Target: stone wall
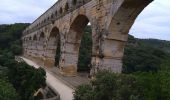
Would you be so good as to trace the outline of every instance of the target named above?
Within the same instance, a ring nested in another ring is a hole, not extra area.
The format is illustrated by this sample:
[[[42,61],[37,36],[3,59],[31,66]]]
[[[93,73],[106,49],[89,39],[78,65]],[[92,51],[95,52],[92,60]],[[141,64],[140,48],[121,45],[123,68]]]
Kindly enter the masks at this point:
[[[61,48],[61,54],[59,66],[62,74],[69,76],[74,76],[77,72],[77,67],[79,51],[80,44],[83,31],[86,26],[89,22],[91,23],[92,31],[93,46],[92,55],[92,65],[91,74],[95,74],[99,70],[108,69],[113,71],[117,73],[120,73],[122,69],[122,60],[124,51],[124,47],[127,40],[129,31],[134,22],[136,18],[140,13],[152,0],[60,0],[48,10],[30,25],[23,33],[23,38],[22,36],[23,44],[23,49],[24,55],[30,56],[35,58],[44,62],[47,67],[53,67],[55,60],[55,52],[57,48]],[[60,42],[60,47],[57,47],[57,42],[59,38]],[[57,35],[52,35],[55,33]]]

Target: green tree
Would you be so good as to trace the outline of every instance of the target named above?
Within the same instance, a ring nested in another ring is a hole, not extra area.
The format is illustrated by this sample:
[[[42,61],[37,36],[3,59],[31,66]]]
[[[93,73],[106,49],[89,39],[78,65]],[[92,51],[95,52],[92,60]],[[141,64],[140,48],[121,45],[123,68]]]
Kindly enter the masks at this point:
[[[143,72],[147,72],[151,71],[156,72],[161,69],[161,66],[163,62],[167,57],[166,58],[167,53],[164,51],[160,49],[152,47],[153,46],[146,46],[140,42],[136,40],[136,43],[135,41],[134,43],[134,38],[131,37],[128,42],[126,47],[125,50],[123,61],[123,72],[126,73],[131,73],[139,71]],[[131,42],[132,40],[133,42]]]
[[[13,88],[12,84],[11,84],[8,82],[4,80],[0,79],[0,100],[20,100],[19,96],[16,91],[15,88]]]
[[[7,65],[9,68],[9,79],[16,89],[19,94],[21,95],[21,99],[23,100],[27,100],[32,97],[35,92],[36,91],[40,88],[44,88],[46,85],[45,80],[46,82],[46,73],[42,68],[36,69],[35,68],[30,66],[25,63],[17,63],[15,62]]]
[[[95,78],[97,79],[93,80],[91,85],[83,85],[77,88],[74,94],[74,100],[143,100],[138,98],[142,98],[141,94],[143,93],[139,92],[140,89],[138,87],[137,81],[135,77],[131,75],[117,74],[107,71],[102,71],[97,74]]]
[[[84,71],[90,71],[91,64],[92,52],[92,40],[91,27],[89,26],[88,25],[85,29],[84,33],[82,37],[81,42],[79,53],[78,67],[78,71],[81,71],[79,72]]]

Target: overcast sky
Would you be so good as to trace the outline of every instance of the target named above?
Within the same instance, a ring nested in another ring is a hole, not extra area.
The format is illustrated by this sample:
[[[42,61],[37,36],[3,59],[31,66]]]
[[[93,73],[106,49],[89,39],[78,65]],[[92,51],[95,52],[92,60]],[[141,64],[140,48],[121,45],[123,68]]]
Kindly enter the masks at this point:
[[[155,1],[151,3],[138,17],[130,32],[130,34],[134,35],[135,37],[142,38],[153,38],[165,40],[170,40],[170,0],[153,0]],[[56,2],[58,0],[1,0],[0,3],[0,24],[4,24],[21,23],[31,23],[44,12]]]

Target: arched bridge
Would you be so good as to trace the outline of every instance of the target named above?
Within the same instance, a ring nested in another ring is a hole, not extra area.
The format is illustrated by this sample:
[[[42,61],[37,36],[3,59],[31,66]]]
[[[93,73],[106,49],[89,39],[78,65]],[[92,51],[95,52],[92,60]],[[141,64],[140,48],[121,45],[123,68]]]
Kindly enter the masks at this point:
[[[58,0],[53,6],[37,19],[28,27],[27,27],[23,33],[22,39],[23,43],[23,54],[38,60],[44,63],[46,67],[52,67],[54,66],[56,51],[58,49],[60,49],[60,52],[57,63],[62,74],[70,76],[76,75],[77,71],[77,67],[79,51],[80,44],[84,29],[89,22],[93,30],[92,31],[91,36],[93,41],[92,46],[92,58],[91,65],[92,63],[91,74],[95,74],[98,70],[107,69],[111,70],[115,72],[120,73],[122,69],[122,59],[124,51],[124,47],[127,40],[129,31],[134,22],[136,18],[142,11],[152,0]]]

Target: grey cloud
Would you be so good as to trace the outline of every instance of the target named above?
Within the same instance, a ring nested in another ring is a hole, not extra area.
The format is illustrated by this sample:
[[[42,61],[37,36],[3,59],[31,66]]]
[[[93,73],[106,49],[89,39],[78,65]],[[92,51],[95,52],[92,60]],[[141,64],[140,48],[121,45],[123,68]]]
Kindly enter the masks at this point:
[[[170,5],[170,1],[168,0],[156,0],[153,2],[146,8],[144,10],[138,17],[133,26],[131,29],[130,34],[131,34],[139,38],[153,38],[165,40],[170,40]]]
[[[131,29],[130,34],[134,35],[135,37],[142,38],[153,38],[170,40],[170,5],[170,1],[168,0],[154,0],[154,2],[149,5],[139,16],[135,22],[135,23]],[[44,12],[58,0],[1,0],[0,7],[0,24],[7,24],[23,22],[24,23],[30,23],[32,22]]]

